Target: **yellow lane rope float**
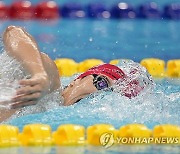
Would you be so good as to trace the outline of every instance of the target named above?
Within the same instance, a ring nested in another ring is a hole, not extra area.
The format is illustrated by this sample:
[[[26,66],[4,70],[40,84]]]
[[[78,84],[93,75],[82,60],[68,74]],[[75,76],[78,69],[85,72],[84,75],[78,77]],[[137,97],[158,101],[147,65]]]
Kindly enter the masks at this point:
[[[140,64],[145,67],[152,76],[156,78],[162,78],[166,77],[171,78],[180,78],[180,59],[170,60],[167,63],[167,65],[163,60],[155,58],[148,58],[141,60]],[[104,63],[102,60],[98,59],[88,59],[83,61],[79,63],[75,62],[73,59],[63,58],[59,58],[61,59],[56,59],[55,62],[59,71],[60,75],[68,77],[73,75],[77,73],[81,73],[86,71],[90,68],[97,65]],[[118,62],[122,59],[115,59],[108,62],[111,64],[118,64]]]
[[[142,124],[134,123],[136,124],[129,124],[122,126],[118,129],[115,129],[113,125],[107,124],[96,124],[89,127],[85,129],[85,127],[80,125],[70,124],[64,124],[59,126],[56,131],[52,132],[51,127],[45,124],[31,124],[25,125],[22,132],[20,134],[18,127],[9,125],[0,125],[0,147],[23,146],[49,146],[53,145],[62,146],[83,146],[87,145],[96,146],[101,146],[108,147],[113,145],[122,144],[149,144],[147,143],[156,144],[173,144],[180,145],[180,126],[168,124],[156,125],[152,130],[148,128]]]

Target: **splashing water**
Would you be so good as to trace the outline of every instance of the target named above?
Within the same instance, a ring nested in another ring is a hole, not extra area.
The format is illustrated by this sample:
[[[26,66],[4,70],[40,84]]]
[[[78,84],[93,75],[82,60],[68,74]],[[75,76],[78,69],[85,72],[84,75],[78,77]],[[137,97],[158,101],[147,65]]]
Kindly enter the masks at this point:
[[[2,38],[0,36],[0,109],[3,109],[5,108],[9,109],[11,106],[11,102],[10,100],[14,97],[16,93],[16,89],[20,87],[19,82],[19,80],[26,79],[30,78],[31,76],[22,66],[17,60],[12,57],[8,56],[7,52],[5,50],[2,42]],[[58,90],[49,95],[46,96],[38,102],[37,105],[24,108],[18,111],[16,115],[12,116],[14,117],[17,117],[28,114],[38,112],[42,112],[48,109],[56,107],[62,102],[62,99],[59,93],[59,90]],[[14,48],[16,43],[17,45],[17,42],[11,45],[15,45],[13,46]],[[1,110],[0,110],[0,114],[1,114]],[[49,103],[44,103],[47,102]]]
[[[124,78],[120,78],[116,83],[114,86],[115,91],[125,95],[126,96],[127,96],[130,98],[134,97],[140,94],[142,95],[142,91],[144,93],[148,93],[152,91],[154,87],[155,84],[151,76],[147,73],[146,69],[139,64],[134,62],[131,60],[121,60],[119,64],[118,65],[123,71],[126,75],[126,77]]]
[[[108,123],[112,124],[117,127],[129,123],[143,123],[151,128],[155,125],[165,123],[180,124],[179,114],[180,116],[179,104],[180,100],[179,96],[179,92],[173,94],[167,95],[164,94],[163,89],[166,88],[171,87],[173,90],[173,86],[164,81],[164,83],[158,85],[155,91],[147,95],[142,95],[137,97],[133,99],[128,99],[127,97],[119,95],[118,93],[114,93],[106,91],[107,92],[103,91],[95,94],[92,94],[88,97],[82,100],[78,103],[72,106],[65,107],[63,106],[42,113],[36,114],[27,115],[19,118],[13,119],[7,123],[18,125],[21,129],[25,124],[32,123],[45,123],[51,125],[54,130],[61,124],[70,123],[79,124],[87,126],[97,123]],[[165,83],[168,86],[164,87]]]
[[[9,108],[9,104],[5,103],[1,103],[4,101],[7,101],[11,99],[15,94],[15,89],[19,87],[18,82],[18,80],[22,77],[24,73],[23,72],[20,68],[20,64],[12,58],[11,58],[4,52],[2,42],[3,41],[0,41],[0,54],[1,52],[0,59],[0,103],[1,101],[0,106],[2,108]],[[0,39],[1,40],[1,38]]]
[[[31,123],[41,123],[50,124],[54,131],[60,124],[70,123],[79,124],[87,126],[97,123],[110,123],[116,127],[120,127],[122,125],[130,123],[143,123],[151,128],[155,125],[165,123],[180,124],[180,117],[179,119],[180,111],[180,85],[174,85],[166,80],[163,80],[160,82],[155,83],[143,67],[136,63],[132,61],[122,60],[118,65],[128,76],[129,80],[121,81],[120,79],[114,87],[115,92],[109,91],[100,91],[96,93],[90,95],[76,104],[71,106],[59,106],[59,102],[63,102],[58,92],[48,95],[40,101],[37,105],[24,108],[19,113],[15,115],[8,121],[6,123],[17,125],[21,130],[24,125]],[[15,90],[18,86],[17,81],[21,78],[28,76],[24,76],[24,72],[19,67],[18,63],[11,65],[10,64],[15,63],[10,59],[6,59],[7,55],[2,54],[0,58],[3,63],[1,67],[1,81],[7,81],[2,83],[7,83],[11,81],[9,85],[10,89],[9,91],[5,89],[2,91],[0,91],[0,97],[2,100],[5,92],[9,96],[8,100],[11,98]],[[121,88],[126,87],[132,80],[137,80],[143,88],[139,94],[135,97],[131,99],[127,97],[121,95],[121,93],[115,91],[121,91]],[[68,83],[78,76],[77,75],[67,78],[61,78],[63,86],[68,85]],[[12,68],[11,75],[5,76],[4,73],[10,69],[8,68]],[[0,84],[1,88],[8,87],[7,84]],[[17,74],[13,78],[13,74]],[[40,112],[42,113],[35,113]]]
[[[25,124],[32,123],[45,123],[51,125],[54,131],[60,124],[71,123],[87,126],[97,123],[109,123],[117,127],[129,123],[143,123],[151,128],[155,125],[165,123],[180,124],[180,84],[174,84],[165,79],[155,83],[146,71],[141,65],[129,60],[121,60],[121,62],[117,65],[124,71],[128,78],[125,80],[118,80],[116,84],[113,88],[115,92],[109,91],[99,91],[96,93],[90,95],[76,104],[69,106],[58,106],[62,103],[62,99],[58,91],[46,96],[36,105],[23,108],[8,121],[6,123],[17,125],[21,129]],[[6,54],[3,49],[2,45],[0,45],[2,54],[0,56],[0,102],[10,100],[14,95],[16,90],[19,86],[18,81],[21,79],[28,78],[29,76],[17,61]],[[69,84],[69,82],[75,79],[77,75],[67,78],[61,78],[62,84],[64,86]],[[134,93],[134,86],[131,85],[136,80],[140,86],[140,89],[138,93]],[[131,99],[121,94],[124,90],[128,93],[130,93],[136,96]],[[0,104],[0,108],[8,107],[8,104]]]

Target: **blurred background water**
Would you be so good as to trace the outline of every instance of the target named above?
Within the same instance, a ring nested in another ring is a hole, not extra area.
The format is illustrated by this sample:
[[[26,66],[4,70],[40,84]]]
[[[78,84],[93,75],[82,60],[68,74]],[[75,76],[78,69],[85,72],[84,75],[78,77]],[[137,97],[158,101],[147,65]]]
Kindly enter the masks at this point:
[[[124,58],[131,59],[138,62],[144,58],[153,57],[162,59],[166,61],[172,59],[176,59],[180,58],[180,31],[178,30],[180,26],[180,21],[164,20],[142,20],[138,19],[130,20],[123,19],[119,20],[95,20],[85,19],[73,20],[65,19],[61,19],[52,23],[49,22],[31,21],[24,22],[20,21],[5,21],[0,23],[0,32],[2,33],[6,26],[11,25],[17,25],[25,27],[27,31],[31,33],[35,38],[39,45],[41,50],[48,54],[53,59],[66,57],[71,58],[79,62],[85,59],[90,58],[98,58],[108,62],[113,59]]]

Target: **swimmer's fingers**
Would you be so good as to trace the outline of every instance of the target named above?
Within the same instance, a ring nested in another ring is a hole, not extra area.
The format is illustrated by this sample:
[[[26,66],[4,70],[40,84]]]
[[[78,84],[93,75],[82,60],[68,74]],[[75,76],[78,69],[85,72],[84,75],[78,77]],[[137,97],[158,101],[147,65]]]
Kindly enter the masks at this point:
[[[41,92],[42,90],[40,86],[38,85],[36,85],[32,87],[30,86],[28,86],[22,87],[17,90],[16,95],[29,94],[36,93],[37,92]]]
[[[12,101],[11,100],[7,100],[5,101],[0,101],[0,106],[3,107],[8,107],[10,103],[11,105]]]
[[[27,79],[19,81],[19,82],[20,85],[29,86],[27,85],[32,86],[39,84],[39,80],[35,79]]]
[[[26,102],[18,102],[11,104],[11,109],[21,108],[26,106],[35,105],[38,103],[35,101],[28,101]]]
[[[12,100],[14,102],[23,102],[32,101],[36,101],[40,98],[42,94],[38,92],[36,93],[35,93],[27,95],[19,95],[15,96]]]

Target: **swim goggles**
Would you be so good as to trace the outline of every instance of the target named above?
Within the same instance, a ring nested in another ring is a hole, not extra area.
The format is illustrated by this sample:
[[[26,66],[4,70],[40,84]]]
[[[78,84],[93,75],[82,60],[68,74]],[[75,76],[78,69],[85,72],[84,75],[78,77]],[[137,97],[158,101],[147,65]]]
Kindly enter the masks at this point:
[[[110,87],[107,77],[100,75],[93,74],[94,79],[93,80],[93,85],[95,86],[97,90],[100,90]]]

